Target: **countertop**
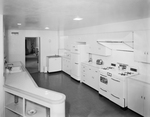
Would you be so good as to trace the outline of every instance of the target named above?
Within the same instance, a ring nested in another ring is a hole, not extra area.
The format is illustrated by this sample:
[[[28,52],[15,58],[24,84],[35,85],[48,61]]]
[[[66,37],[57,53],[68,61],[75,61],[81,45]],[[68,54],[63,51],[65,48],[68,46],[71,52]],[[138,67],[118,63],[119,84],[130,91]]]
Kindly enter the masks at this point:
[[[24,69],[23,70],[22,72],[12,73],[5,73],[5,83],[4,87],[7,88],[13,89],[24,93],[28,95],[28,94],[38,98],[39,96],[39,98],[49,102],[50,103],[56,103],[54,104],[59,103],[61,103],[65,101],[66,97],[64,94],[53,91],[38,87],[37,85],[31,76],[28,72],[24,67],[22,63],[20,62],[14,62],[13,65],[16,66],[20,66]]]
[[[46,56],[49,58],[58,58],[62,57],[58,55],[55,55],[51,56]]]
[[[150,84],[150,76],[148,75],[144,75],[141,74],[134,76],[128,78],[133,79],[147,84]]]
[[[95,67],[99,69],[103,67],[103,65],[97,65],[97,64],[93,62],[88,62],[86,61],[81,63],[84,64],[89,65]]]

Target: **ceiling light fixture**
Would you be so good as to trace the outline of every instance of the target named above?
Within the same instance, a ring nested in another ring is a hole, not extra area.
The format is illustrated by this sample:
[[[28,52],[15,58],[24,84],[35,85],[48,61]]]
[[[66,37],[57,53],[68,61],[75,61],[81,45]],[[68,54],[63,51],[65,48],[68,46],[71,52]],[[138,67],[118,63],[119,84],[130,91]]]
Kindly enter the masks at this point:
[[[16,24],[20,26],[21,24],[22,23],[18,23]]]
[[[75,17],[77,18],[72,19],[78,21],[83,20],[83,18],[79,17]]]
[[[45,29],[49,29],[49,27],[45,27]]]

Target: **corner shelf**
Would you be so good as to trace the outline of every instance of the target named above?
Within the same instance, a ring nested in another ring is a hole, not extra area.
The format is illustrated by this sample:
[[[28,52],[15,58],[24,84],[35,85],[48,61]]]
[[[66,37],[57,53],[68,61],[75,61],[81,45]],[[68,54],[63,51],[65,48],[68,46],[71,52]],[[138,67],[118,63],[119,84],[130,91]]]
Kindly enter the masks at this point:
[[[16,114],[17,117],[20,116],[18,117],[23,116],[23,98],[17,96],[13,94],[6,92],[5,93],[5,99],[6,97],[5,103],[5,107],[7,110],[5,111],[9,113],[13,112],[12,113]],[[7,111],[8,109],[9,111]],[[9,112],[10,110],[11,112]]]

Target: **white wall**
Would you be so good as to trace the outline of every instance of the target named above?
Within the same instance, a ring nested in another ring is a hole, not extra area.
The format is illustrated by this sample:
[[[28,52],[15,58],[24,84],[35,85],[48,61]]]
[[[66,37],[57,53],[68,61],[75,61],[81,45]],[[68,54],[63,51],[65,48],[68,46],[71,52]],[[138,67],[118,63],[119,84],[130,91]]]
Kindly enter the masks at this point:
[[[40,52],[41,60],[41,66],[40,71],[43,72],[43,68],[46,64],[46,56],[58,54],[58,32],[54,31],[36,30],[9,30],[7,35],[8,37],[8,58],[9,62],[14,61],[21,61],[24,65],[25,63],[25,37],[40,37],[40,42],[41,54]],[[19,32],[19,34],[17,35],[12,35],[11,32]]]
[[[62,36],[68,36],[68,41],[72,43],[73,43],[76,41],[84,41],[90,44],[96,43],[96,40],[101,39],[121,38],[127,34],[125,33],[132,32],[133,32],[137,30],[145,30],[150,29],[150,18],[146,18],[144,19],[134,20],[130,21],[114,23],[102,25],[90,27],[83,28],[71,30],[64,31],[64,35]],[[104,60],[106,64],[112,62],[119,62],[126,63],[132,66],[137,66],[135,67],[139,68],[139,72],[142,74],[145,74],[147,70],[146,71],[146,67],[150,67],[149,64],[139,63],[134,61],[134,53],[120,52],[113,51],[112,56],[108,57],[100,56],[93,55],[94,61],[98,58],[100,58]]]
[[[3,74],[4,66],[4,60],[3,62],[4,58],[4,45],[2,44],[4,44],[3,40],[4,42],[3,37],[3,17],[0,13],[0,117],[4,117],[4,88],[3,90],[4,80]]]

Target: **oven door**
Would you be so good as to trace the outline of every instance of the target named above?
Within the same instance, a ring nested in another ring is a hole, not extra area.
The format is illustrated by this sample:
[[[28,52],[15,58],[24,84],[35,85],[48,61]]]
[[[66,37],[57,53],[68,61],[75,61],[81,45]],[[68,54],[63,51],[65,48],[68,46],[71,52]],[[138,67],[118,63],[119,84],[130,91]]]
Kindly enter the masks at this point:
[[[99,79],[99,94],[100,94],[108,98],[109,90],[108,89],[109,81],[107,76],[100,74]]]

